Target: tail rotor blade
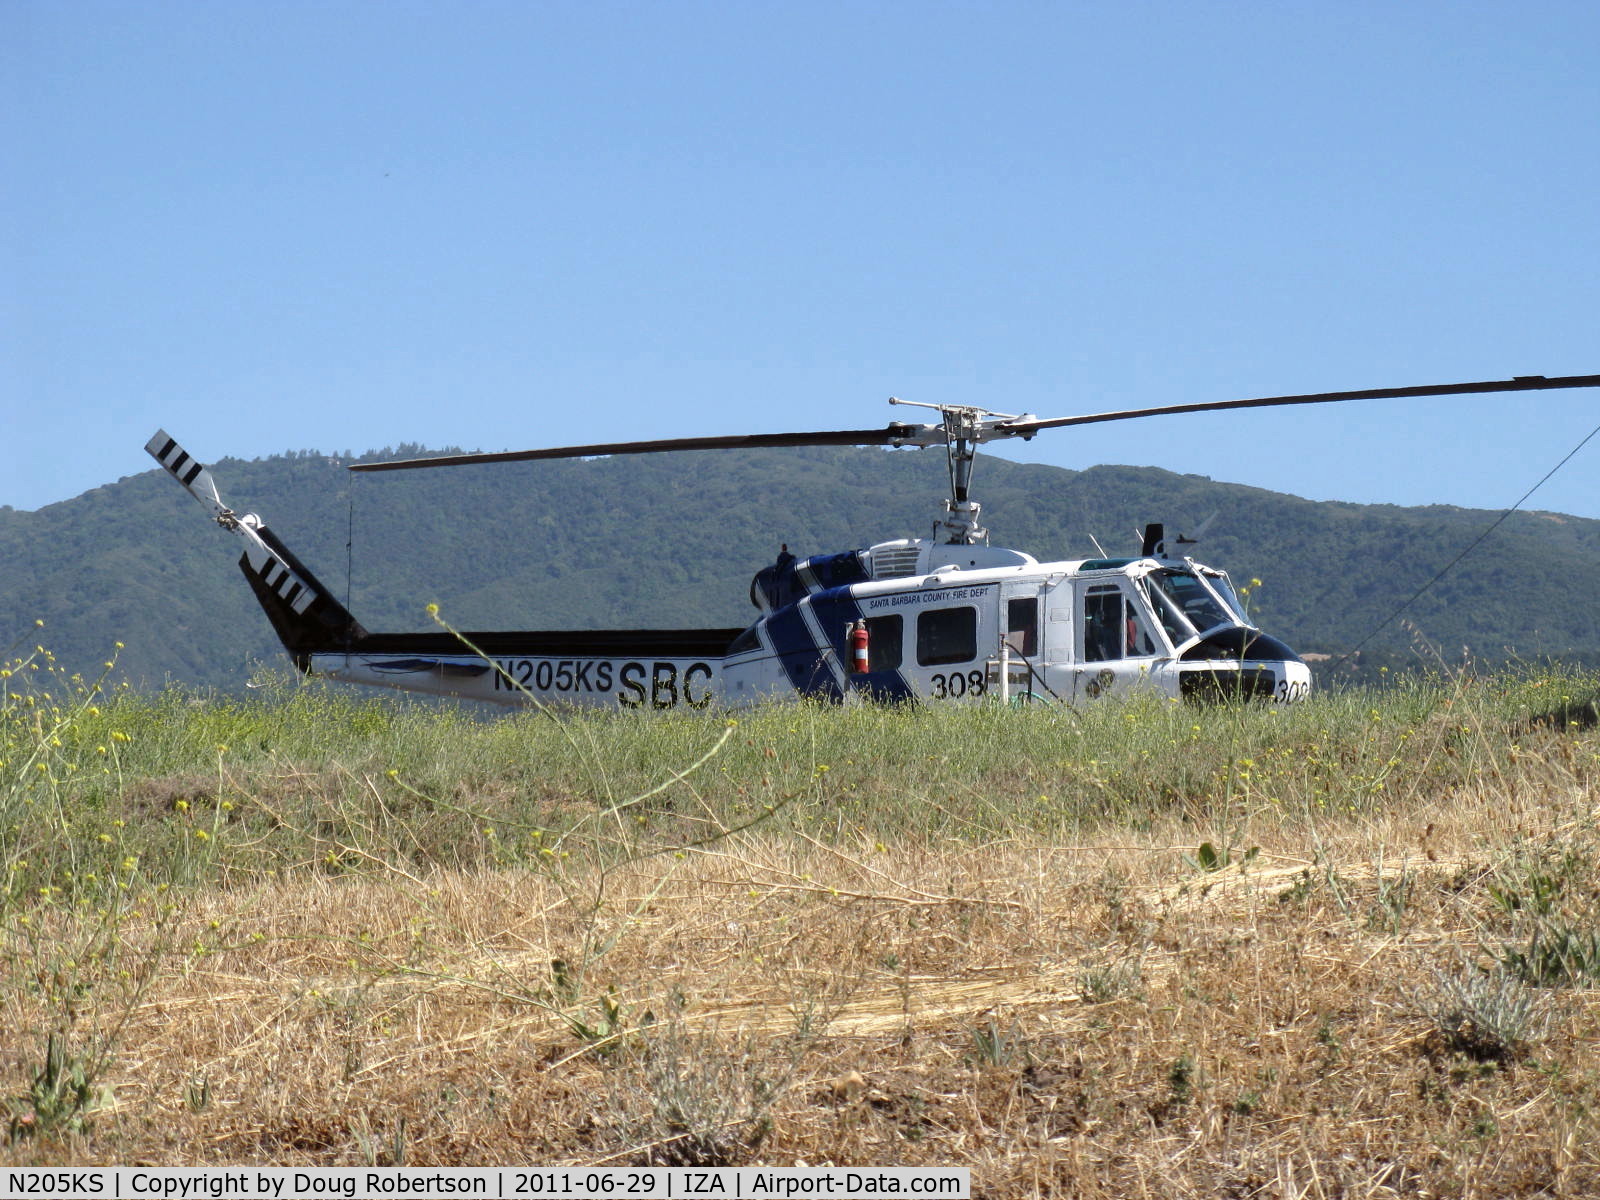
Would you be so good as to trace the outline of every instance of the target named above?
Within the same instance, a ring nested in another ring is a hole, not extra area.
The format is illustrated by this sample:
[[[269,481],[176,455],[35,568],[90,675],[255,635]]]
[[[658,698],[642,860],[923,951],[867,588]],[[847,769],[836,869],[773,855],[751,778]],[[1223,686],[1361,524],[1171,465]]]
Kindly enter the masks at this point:
[[[165,430],[159,430],[146,445],[147,452],[211,513],[218,526],[244,539],[246,546],[241,564],[285,644],[298,637],[293,622],[320,600],[322,610],[331,613],[329,621],[341,627],[356,628],[353,621],[309,571],[254,514],[238,515],[224,503],[208,469],[184,450]],[[274,614],[279,609],[286,609],[290,615]]]
[[[235,518],[233,512],[223,503],[214,480],[207,468],[191,456],[164,430],[158,430],[146,446],[146,451],[222,524]]]

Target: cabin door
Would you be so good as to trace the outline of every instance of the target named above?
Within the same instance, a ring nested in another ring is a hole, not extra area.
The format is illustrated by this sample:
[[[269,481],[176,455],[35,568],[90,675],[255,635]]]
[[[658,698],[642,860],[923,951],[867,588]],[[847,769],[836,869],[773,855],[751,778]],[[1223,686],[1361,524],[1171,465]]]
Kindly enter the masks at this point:
[[[1006,676],[1003,692],[1007,698],[1047,697],[1044,665],[1049,657],[1047,652],[1048,626],[1048,593],[1036,580],[1002,584],[999,589],[998,626],[998,650],[990,674],[990,690],[998,695],[1002,692],[1001,663],[1006,663]]]
[[[1145,682],[1158,653],[1159,642],[1152,632],[1147,615],[1129,591],[1125,580],[1118,578],[1075,581],[1076,661],[1074,669],[1074,701],[1089,702],[1107,695],[1124,693]]]

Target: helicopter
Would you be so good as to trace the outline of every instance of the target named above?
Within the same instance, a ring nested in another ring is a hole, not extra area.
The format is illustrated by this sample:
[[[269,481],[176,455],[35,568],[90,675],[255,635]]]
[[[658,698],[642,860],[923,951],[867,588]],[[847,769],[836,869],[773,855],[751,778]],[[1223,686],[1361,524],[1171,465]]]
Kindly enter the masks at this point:
[[[1600,375],[1500,380],[1188,403],[1059,418],[890,399],[891,404],[933,410],[937,422],[892,422],[884,428],[698,437],[441,456],[350,465],[352,471],[408,470],[485,463],[715,449],[863,445],[945,449],[951,490],[926,536],[902,537],[847,551],[796,556],[784,544],[775,561],[756,570],[749,589],[756,619],[743,628],[369,633],[256,514],[237,514],[224,503],[209,470],[162,430],[145,448],[223,527],[246,543],[238,565],[297,669],[336,680],[499,704],[638,710],[727,710],[798,697],[824,701],[1086,703],[1143,692],[1183,700],[1254,700],[1291,705],[1311,694],[1311,669],[1291,648],[1254,624],[1226,572],[1189,556],[1190,539],[1168,538],[1161,522],[1145,526],[1138,554],[1043,562],[1024,551],[991,545],[971,489],[977,447],[989,441],[1032,438],[1044,430],[1184,413],[1373,399],[1600,386]]]

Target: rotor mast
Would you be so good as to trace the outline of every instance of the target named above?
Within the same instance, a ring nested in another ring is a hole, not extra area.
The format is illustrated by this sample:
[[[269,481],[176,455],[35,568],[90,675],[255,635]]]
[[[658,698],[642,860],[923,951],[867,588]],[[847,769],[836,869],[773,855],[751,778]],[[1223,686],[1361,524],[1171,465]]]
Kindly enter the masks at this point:
[[[901,400],[891,396],[889,404],[933,409],[941,414],[943,441],[946,449],[951,495],[944,502],[944,512],[936,523],[939,543],[967,546],[987,539],[989,533],[978,523],[981,505],[969,496],[977,445],[996,436],[998,423],[1032,419],[1031,417],[996,413],[979,407],[931,404]],[[929,431],[940,427],[925,426]]]

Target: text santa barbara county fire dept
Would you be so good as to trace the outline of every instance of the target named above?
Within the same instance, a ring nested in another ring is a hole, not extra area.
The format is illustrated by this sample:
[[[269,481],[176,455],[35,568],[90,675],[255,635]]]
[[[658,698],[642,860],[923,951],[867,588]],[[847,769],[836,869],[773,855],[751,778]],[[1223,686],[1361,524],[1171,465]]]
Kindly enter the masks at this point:
[[[309,1169],[180,1168],[6,1171],[0,1200],[47,1197],[57,1200],[115,1200],[122,1197],[153,1197],[162,1200],[317,1200],[326,1196],[344,1198],[402,1196],[422,1200],[433,1197],[538,1197],[542,1200],[576,1200],[580,1197],[672,1200],[713,1197],[723,1200],[798,1200],[885,1196],[930,1197],[963,1200],[971,1196],[969,1168],[749,1168],[706,1170],[675,1167],[638,1170],[469,1168]]]

